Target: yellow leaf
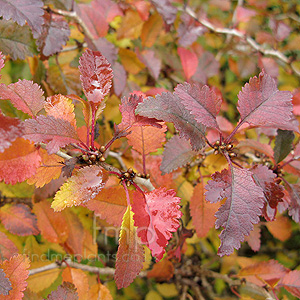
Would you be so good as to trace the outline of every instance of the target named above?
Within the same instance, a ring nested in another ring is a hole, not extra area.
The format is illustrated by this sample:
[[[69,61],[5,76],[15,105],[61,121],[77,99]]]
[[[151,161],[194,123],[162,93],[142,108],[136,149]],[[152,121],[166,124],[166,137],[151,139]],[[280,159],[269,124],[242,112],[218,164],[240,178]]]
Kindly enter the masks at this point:
[[[163,300],[162,296],[155,291],[153,290],[152,290],[148,292],[145,298],[145,300]]]
[[[147,22],[145,22],[143,26],[141,35],[142,45],[145,47],[152,47],[156,40],[158,35],[161,33],[163,25],[163,21],[161,17],[158,13],[155,13],[149,18]]]
[[[136,54],[136,53],[131,50],[127,49],[120,49],[119,51],[119,55],[122,62],[122,64],[126,71],[135,75],[139,73],[145,66],[138,58]]]
[[[136,39],[140,36],[142,28],[144,22],[143,21],[140,17],[137,11],[128,10],[125,16],[121,25],[118,29],[117,31],[118,39],[128,38],[131,39]]]
[[[165,283],[161,284],[157,284],[156,287],[158,291],[162,296],[167,298],[174,297],[178,296],[178,291],[175,284],[174,283],[170,284]]]
[[[98,299],[105,300],[113,300],[113,298],[108,288],[104,285],[100,283],[98,284],[94,284],[96,285],[91,286],[89,293],[89,300],[100,300]]]

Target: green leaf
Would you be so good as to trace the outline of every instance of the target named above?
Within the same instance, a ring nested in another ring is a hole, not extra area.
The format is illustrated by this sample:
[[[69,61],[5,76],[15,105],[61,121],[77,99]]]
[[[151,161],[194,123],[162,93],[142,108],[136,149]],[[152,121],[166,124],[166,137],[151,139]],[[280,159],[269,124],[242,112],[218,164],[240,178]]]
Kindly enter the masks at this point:
[[[277,135],[275,139],[274,156],[274,158],[276,162],[277,163],[281,162],[290,152],[292,149],[292,143],[294,139],[295,136],[293,132],[291,131],[278,129],[277,131]]]
[[[15,60],[19,58],[20,59],[25,59],[26,56],[33,56],[35,50],[34,41],[32,35],[28,26],[21,26],[10,20],[8,21],[4,20],[0,20],[0,49],[4,54],[9,55]]]

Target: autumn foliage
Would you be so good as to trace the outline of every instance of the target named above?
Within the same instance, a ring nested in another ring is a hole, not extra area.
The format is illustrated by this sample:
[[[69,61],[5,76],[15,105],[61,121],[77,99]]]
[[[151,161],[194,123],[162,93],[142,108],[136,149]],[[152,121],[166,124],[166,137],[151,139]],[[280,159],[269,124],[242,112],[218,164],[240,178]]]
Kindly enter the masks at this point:
[[[293,299],[300,296],[299,243],[300,202],[299,83],[299,38],[295,24],[299,24],[300,8],[291,2],[281,6],[275,1],[180,1],[46,0],[0,0],[0,185],[0,299],[80,299],[134,299],[161,299],[165,298],[182,299]]]

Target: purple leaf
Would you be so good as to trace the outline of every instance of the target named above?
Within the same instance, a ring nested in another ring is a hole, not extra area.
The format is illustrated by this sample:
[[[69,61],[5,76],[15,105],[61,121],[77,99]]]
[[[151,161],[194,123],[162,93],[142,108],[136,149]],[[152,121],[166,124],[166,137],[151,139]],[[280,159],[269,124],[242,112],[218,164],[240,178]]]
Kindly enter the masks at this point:
[[[11,282],[10,282],[9,278],[7,278],[5,273],[2,268],[1,270],[0,268],[0,295],[9,295],[9,291],[12,290]]]
[[[126,86],[127,75],[125,70],[123,66],[120,63],[116,62],[115,62],[112,67],[112,68],[114,72],[113,83],[114,91],[117,96],[120,96],[125,88]]]
[[[223,170],[221,173],[217,172],[212,175],[213,180],[210,180],[206,186],[206,199],[211,202],[215,202],[226,198],[225,204],[223,204],[215,215],[217,219],[215,224],[217,229],[221,227],[224,228],[220,235],[221,244],[219,248],[218,253],[220,256],[229,255],[236,249],[240,249],[240,244],[244,239],[244,235],[249,235],[253,228],[253,224],[257,224],[259,222],[259,218],[264,202],[264,197],[262,188],[256,185],[252,177],[252,171],[231,166],[230,170]]]
[[[191,85],[187,83],[177,85],[174,92],[180,99],[186,109],[188,109],[195,118],[195,120],[207,127],[214,128],[220,130],[216,120],[216,117],[219,112],[221,105],[222,99],[218,98],[214,91],[205,85],[201,89],[200,86],[195,84]]]
[[[189,142],[185,139],[181,138],[177,135],[175,135],[166,143],[164,152],[163,154],[163,158],[160,169],[162,171],[162,175],[169,173],[175,170],[180,167],[184,166],[186,163],[190,162],[193,157],[198,153],[194,151],[193,151]]]
[[[174,23],[176,16],[177,12],[177,8],[174,6],[172,4],[170,0],[151,0],[151,1],[156,8],[159,14],[161,14],[165,22],[169,25]]]
[[[63,147],[71,143],[76,143],[80,142],[74,127],[71,123],[67,121],[62,119],[58,119],[51,116],[39,116],[35,119],[29,119],[25,120],[25,133],[24,138],[25,138],[34,142],[39,142],[48,143],[46,148],[49,154],[56,153],[60,147]]]
[[[177,95],[168,92],[156,96],[156,98],[149,97],[137,106],[136,112],[137,114],[151,118],[156,118],[156,119],[174,123],[175,128],[179,131],[179,136],[191,141],[190,142],[193,150],[199,150],[205,146],[205,133],[206,127],[198,123],[193,117],[184,107]]]
[[[256,76],[250,79],[249,83],[246,84],[238,95],[238,107],[241,117],[241,123],[239,124],[246,122],[254,126],[259,126],[279,128],[285,130],[289,130],[298,131],[298,124],[292,121],[295,119],[292,113],[293,109],[292,102],[292,94],[288,91],[278,91],[275,80],[270,76],[262,71],[257,79]]]
[[[118,50],[116,46],[112,43],[107,40],[106,38],[101,38],[101,37],[93,41],[91,44],[89,40],[87,41],[88,45],[92,44],[90,48],[94,47],[92,46],[96,47],[96,50],[101,52],[101,53],[107,60],[112,66],[117,59],[118,57]],[[113,73],[117,74],[116,72]]]
[[[32,29],[34,38],[36,38],[41,32],[43,21],[43,16],[44,12],[43,7],[43,2],[40,0],[0,0],[0,14],[6,21],[11,19],[17,23],[22,26],[27,22],[31,29]]]
[[[290,215],[295,222],[300,223],[300,185],[298,184],[286,184],[286,186],[285,187],[290,197],[289,215]]]
[[[42,31],[41,35],[37,39],[36,43],[39,49],[45,57],[49,57],[51,55],[61,51],[63,47],[69,39],[70,31],[68,24],[63,17],[55,14],[45,13],[44,16],[45,23],[43,24]]]
[[[161,60],[155,56],[155,52],[151,50],[145,50],[138,54],[138,57],[142,63],[144,63],[149,70],[150,73],[153,78],[157,80],[161,69]]]

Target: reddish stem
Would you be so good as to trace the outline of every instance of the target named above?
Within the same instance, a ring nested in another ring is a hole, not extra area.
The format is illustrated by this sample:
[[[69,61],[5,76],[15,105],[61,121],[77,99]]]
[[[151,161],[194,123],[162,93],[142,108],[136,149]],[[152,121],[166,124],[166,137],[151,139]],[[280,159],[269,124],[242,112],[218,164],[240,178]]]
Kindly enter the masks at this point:
[[[91,146],[94,151],[94,145],[95,129],[95,116],[96,112],[93,108],[92,113],[92,123],[91,127],[92,125],[91,132]]]
[[[122,184],[125,190],[126,198],[128,207],[129,205],[130,207],[130,199],[128,189],[124,180],[122,180]]]

